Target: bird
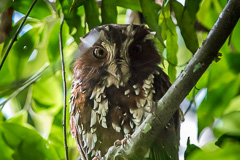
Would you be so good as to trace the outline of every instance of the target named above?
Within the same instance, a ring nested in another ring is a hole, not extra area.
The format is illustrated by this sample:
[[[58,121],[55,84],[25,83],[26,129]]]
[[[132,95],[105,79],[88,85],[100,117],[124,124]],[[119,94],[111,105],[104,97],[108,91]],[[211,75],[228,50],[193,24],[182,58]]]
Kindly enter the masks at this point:
[[[154,38],[156,33],[144,25],[126,24],[127,25],[111,24],[105,24],[90,30],[81,40],[78,50],[79,54],[74,63],[73,70],[73,77],[71,89],[70,106],[70,127],[72,135],[76,140],[81,157],[81,159],[86,160],[92,159],[100,155],[105,155],[110,147],[113,146],[116,140],[123,139],[127,135],[131,135],[141,124],[148,115],[154,114],[156,104],[166,92],[171,85],[169,78],[159,65],[162,59],[155,45]],[[163,128],[150,148],[148,153],[145,158],[152,160],[174,160],[178,159],[179,142],[179,111],[176,111],[164,129]]]

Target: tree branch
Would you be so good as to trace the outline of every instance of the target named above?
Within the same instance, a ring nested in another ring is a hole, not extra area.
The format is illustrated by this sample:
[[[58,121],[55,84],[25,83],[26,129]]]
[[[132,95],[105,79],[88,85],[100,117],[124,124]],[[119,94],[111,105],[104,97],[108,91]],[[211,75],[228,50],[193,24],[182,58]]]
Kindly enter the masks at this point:
[[[65,159],[68,160],[68,148],[67,143],[66,126],[66,107],[67,109],[66,100],[67,93],[66,83],[65,68],[63,52],[62,35],[62,29],[64,21],[64,15],[61,20],[59,36],[60,55],[61,55],[62,72],[63,88],[64,95],[63,106],[63,129],[64,141],[65,155]]]
[[[25,22],[31,11],[35,4],[36,4],[37,0],[35,0],[30,7],[28,11],[20,25],[17,30],[9,46],[8,47],[6,52],[0,65],[0,70],[1,70],[4,63],[13,45],[13,44],[17,39],[17,37],[19,33],[23,26],[23,25]]]
[[[118,147],[112,146],[107,153],[104,158],[109,160],[114,159],[120,157],[124,159],[142,159],[148,150],[154,140],[160,131],[164,128],[178,108],[181,103],[187,95],[195,85],[202,75],[206,70],[213,60],[218,57],[218,52],[232,31],[238,20],[240,16],[240,0],[229,0],[227,4],[222,12],[219,17],[217,21],[200,48],[199,48],[186,67],[181,73],[166,93],[161,99],[158,103],[158,108],[153,116],[149,115],[139,128],[134,132],[130,139],[127,143],[124,148],[122,146]]]

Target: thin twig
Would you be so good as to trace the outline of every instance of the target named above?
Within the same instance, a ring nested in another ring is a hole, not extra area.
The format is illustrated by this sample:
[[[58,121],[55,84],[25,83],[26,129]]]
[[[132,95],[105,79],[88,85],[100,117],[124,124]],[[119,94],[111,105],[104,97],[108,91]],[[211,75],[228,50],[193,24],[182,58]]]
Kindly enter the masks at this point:
[[[35,4],[36,4],[37,0],[35,0],[32,4],[24,18],[22,22],[18,28],[9,46],[8,47],[6,52],[0,65],[0,70],[1,70],[4,63],[13,45],[13,44],[17,39],[17,37],[19,33],[23,26],[23,25],[25,22],[31,11]]]
[[[66,86],[65,69],[64,59],[63,52],[62,35],[62,29],[64,21],[64,15],[61,20],[60,30],[59,35],[59,39],[60,53],[61,57],[62,71],[63,87],[64,96],[63,109],[63,129],[64,139],[65,155],[65,159],[68,160],[68,148],[67,144],[66,129],[66,107],[67,109],[66,100],[66,95],[67,97],[66,90],[67,90]]]
[[[194,87],[192,92],[192,96],[188,107],[185,112],[184,115],[185,116],[191,108],[191,107],[195,100],[195,89],[197,88]]]

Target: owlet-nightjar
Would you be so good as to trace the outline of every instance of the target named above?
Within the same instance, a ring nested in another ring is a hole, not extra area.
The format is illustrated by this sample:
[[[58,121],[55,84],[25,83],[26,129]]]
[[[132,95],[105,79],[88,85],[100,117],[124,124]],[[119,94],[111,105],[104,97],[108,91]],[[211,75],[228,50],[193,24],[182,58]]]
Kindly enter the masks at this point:
[[[113,145],[116,140],[122,139],[127,135],[133,133],[149,114],[154,114],[155,107],[157,102],[165,93],[171,85],[168,77],[158,65],[162,61],[153,41],[154,33],[144,25],[122,25],[110,24],[97,27],[91,30],[81,39],[81,43],[79,47],[79,56],[75,61],[73,73],[72,89],[70,101],[70,123],[72,136],[76,138],[80,153],[83,160],[87,159],[91,159],[99,154],[105,155],[109,147]],[[178,159],[179,138],[179,112],[177,111],[164,129],[160,132],[158,137],[153,143],[146,158],[153,160],[163,160]]]

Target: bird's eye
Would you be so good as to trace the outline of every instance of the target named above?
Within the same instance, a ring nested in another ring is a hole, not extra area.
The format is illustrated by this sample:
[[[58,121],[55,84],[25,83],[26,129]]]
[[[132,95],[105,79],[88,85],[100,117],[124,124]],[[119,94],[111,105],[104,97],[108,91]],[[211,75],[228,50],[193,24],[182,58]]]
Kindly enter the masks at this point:
[[[101,59],[105,58],[107,56],[107,52],[103,49],[99,47],[96,47],[95,49],[94,47],[93,54],[96,58]]]
[[[132,51],[134,54],[138,54],[142,52],[142,48],[143,49],[141,44],[136,44],[136,45],[132,47]]]

